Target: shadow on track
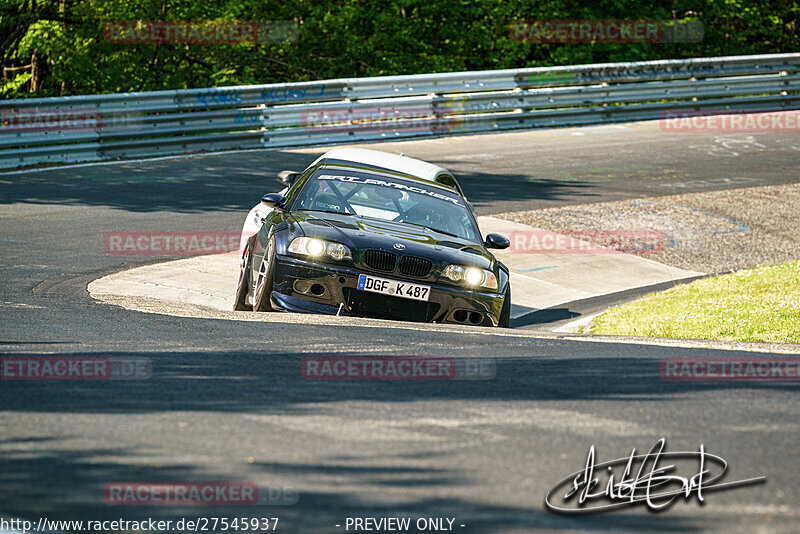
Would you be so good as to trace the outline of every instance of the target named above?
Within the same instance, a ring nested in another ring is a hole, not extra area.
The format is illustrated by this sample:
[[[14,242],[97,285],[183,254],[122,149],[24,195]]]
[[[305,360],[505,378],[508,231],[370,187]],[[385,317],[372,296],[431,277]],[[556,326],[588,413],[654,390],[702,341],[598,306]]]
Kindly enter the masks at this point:
[[[216,517],[241,518],[280,517],[279,532],[338,532],[334,525],[349,517],[454,517],[468,526],[467,532],[489,532],[543,529],[547,531],[574,530],[627,532],[644,529],[650,532],[696,531],[703,524],[673,511],[670,515],[620,513],[579,517],[555,515],[542,511],[540,501],[524,508],[489,504],[451,497],[418,498],[395,504],[381,504],[359,498],[354,494],[368,492],[377,485],[391,485],[396,488],[470,483],[454,474],[437,469],[406,467],[387,468],[364,465],[352,466],[260,463],[251,466],[252,479],[279,480],[281,476],[309,475],[318,479],[331,475],[346,476],[352,481],[348,491],[300,491],[297,504],[268,506],[109,505],[104,501],[104,485],[114,482],[199,482],[231,480],[216,473],[207,473],[188,463],[179,465],[142,463],[139,450],[96,447],[78,451],[64,451],[57,440],[51,440],[48,448],[32,453],[29,447],[42,439],[0,440],[0,445],[6,452],[0,460],[0,500],[3,504],[3,511],[35,522],[40,517],[56,520],[110,521],[117,520],[177,520],[181,518]]]
[[[11,204],[17,202],[56,205],[111,207],[136,212],[166,211],[192,213],[219,211],[239,211],[245,214],[265,193],[279,191],[282,187],[275,179],[277,172],[287,169],[302,170],[317,158],[316,154],[264,151],[159,161],[149,161],[53,170],[3,176],[0,172],[0,203]],[[566,199],[576,196],[593,196],[583,190],[593,185],[578,181],[534,180],[524,174],[491,174],[481,173],[456,173],[468,199],[477,207],[479,213],[496,211],[490,208],[495,202]]]
[[[455,487],[472,484],[465,472],[441,468],[413,466],[413,458],[380,456],[393,465],[376,466],[374,456],[320,457],[320,463],[253,462],[243,471],[257,480],[332,480],[347,479],[349,490],[303,492],[297,505],[256,508],[243,507],[111,506],[103,502],[103,485],[116,481],[190,481],[227,480],[223,473],[207,472],[190,458],[204,454],[200,441],[186,463],[171,465],[150,457],[161,445],[148,445],[142,415],[178,416],[192,420],[211,413],[283,416],[299,421],[324,415],[326,404],[334,414],[340,411],[339,403],[362,400],[373,404],[430,401],[478,401],[483,402],[577,400],[665,402],[692,392],[703,391],[767,389],[797,391],[797,384],[730,382],[666,382],[659,375],[660,358],[694,354],[681,348],[637,347],[636,356],[602,356],[603,351],[614,348],[573,343],[577,357],[520,356],[496,358],[496,378],[476,381],[310,381],[301,376],[301,362],[304,357],[331,356],[326,352],[298,355],[279,352],[225,351],[202,353],[170,352],[116,352],[103,355],[113,358],[145,358],[153,363],[150,379],[125,381],[4,381],[0,399],[6,414],[23,413],[29,418],[44,413],[119,415],[119,425],[143,424],[141,446],[113,447],[83,443],[80,428],[71,436],[0,440],[0,499],[6,512],[20,516],[77,519],[152,518],[173,519],[183,516],[278,516],[302,532],[331,531],[330,526],[348,516],[454,516],[477,532],[540,527],[549,531],[563,529],[676,531],[701,529],[696,520],[675,513],[656,515],[624,512],[584,517],[554,515],[541,511],[540,495],[526,508],[492,505],[449,496],[382,505],[356,496],[374,493],[376,486],[411,492],[417,487]],[[449,456],[457,451],[438,451]],[[107,430],[113,441],[113,427]],[[61,440],[71,443],[62,448]]]
[[[634,350],[641,356],[615,357],[598,356],[561,358],[543,356],[490,358],[496,362],[496,377],[489,379],[467,380],[309,380],[301,377],[301,361],[310,357],[330,357],[331,353],[272,353],[212,352],[196,354],[164,352],[123,352],[102,354],[112,359],[149,359],[152,364],[152,377],[141,380],[4,380],[0,397],[4,411],[127,414],[190,411],[253,413],[287,413],[302,415],[307,403],[332,403],[356,400],[375,402],[413,402],[431,400],[498,402],[507,401],[619,400],[668,401],[674,395],[702,391],[741,390],[798,391],[797,382],[699,381],[668,381],[660,378],[660,359],[702,354],[693,349],[637,345]],[[718,358],[752,357],[752,353],[731,351]],[[396,353],[380,352],[380,357],[409,356],[399,349]],[[463,354],[455,357],[480,360],[487,357]],[[574,343],[584,349],[605,343]],[[59,357],[81,356],[85,354],[60,353]],[[363,359],[366,353],[352,354]]]

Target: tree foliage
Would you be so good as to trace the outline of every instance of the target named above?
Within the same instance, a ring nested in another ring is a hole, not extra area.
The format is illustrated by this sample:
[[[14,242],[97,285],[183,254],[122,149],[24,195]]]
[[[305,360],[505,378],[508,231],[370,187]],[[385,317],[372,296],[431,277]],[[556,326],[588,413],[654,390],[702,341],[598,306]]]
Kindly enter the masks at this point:
[[[330,78],[390,75],[688,57],[788,52],[800,50],[800,6],[795,0],[654,0],[644,3],[627,0],[599,0],[584,6],[573,0],[439,0],[435,2],[420,0],[296,0],[292,2],[273,0],[0,0],[0,51],[3,68],[0,96],[11,98],[154,90],[299,81]],[[692,44],[636,43],[533,44],[517,42],[509,36],[509,25],[517,20],[572,19],[687,19],[697,19],[705,25],[704,41]],[[209,44],[124,44],[108,42],[102,30],[108,21],[192,21],[293,21],[297,29],[296,39],[261,43]]]

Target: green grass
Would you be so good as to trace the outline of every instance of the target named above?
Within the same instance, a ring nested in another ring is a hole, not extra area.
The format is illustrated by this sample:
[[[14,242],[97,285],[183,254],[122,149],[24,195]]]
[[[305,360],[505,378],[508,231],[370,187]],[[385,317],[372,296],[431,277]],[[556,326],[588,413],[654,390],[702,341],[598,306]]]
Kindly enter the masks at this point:
[[[594,319],[589,332],[600,334],[744,341],[779,342],[800,343],[800,260],[789,263],[746,270],[702,279],[689,284],[679,285],[666,291],[651,294],[630,303],[610,309]]]

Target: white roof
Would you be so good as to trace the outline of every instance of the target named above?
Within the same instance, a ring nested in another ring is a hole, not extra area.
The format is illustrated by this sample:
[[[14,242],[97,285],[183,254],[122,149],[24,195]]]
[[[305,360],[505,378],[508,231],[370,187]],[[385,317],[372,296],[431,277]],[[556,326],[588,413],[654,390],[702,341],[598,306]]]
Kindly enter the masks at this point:
[[[317,159],[314,164],[325,158],[344,160],[370,165],[408,174],[435,182],[436,177],[442,174],[453,175],[444,168],[414,158],[367,149],[342,147],[328,151]]]

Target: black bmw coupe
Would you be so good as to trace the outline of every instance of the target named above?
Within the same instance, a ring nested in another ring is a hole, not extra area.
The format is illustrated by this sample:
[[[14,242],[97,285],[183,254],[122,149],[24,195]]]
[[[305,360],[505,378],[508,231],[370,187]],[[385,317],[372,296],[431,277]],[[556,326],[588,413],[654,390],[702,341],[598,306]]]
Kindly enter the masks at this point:
[[[370,150],[344,148],[328,152],[301,173],[284,171],[278,177],[287,187],[283,192],[264,195],[254,212],[260,227],[244,244],[234,309],[262,311],[280,310],[427,322],[509,327],[511,301],[508,269],[488,251],[509,247],[507,238],[493,233],[482,239],[472,206],[468,203],[454,177],[446,170],[419,160]]]

